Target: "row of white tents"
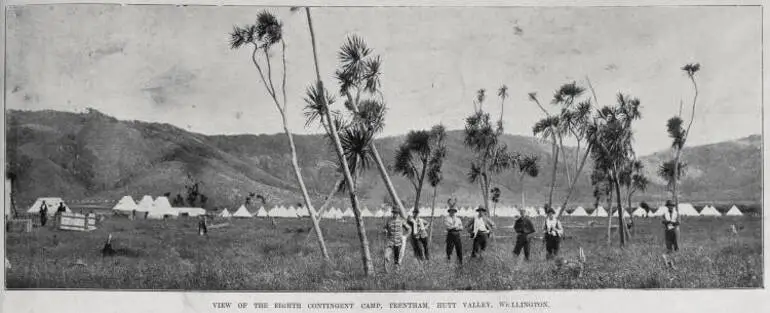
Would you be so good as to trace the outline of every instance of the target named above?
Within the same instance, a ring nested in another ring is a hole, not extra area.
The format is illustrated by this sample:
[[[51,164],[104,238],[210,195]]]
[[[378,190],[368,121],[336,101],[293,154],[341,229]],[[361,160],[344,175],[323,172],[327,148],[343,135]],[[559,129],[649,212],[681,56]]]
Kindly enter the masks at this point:
[[[238,209],[233,212],[225,209],[218,213],[218,217],[231,218],[271,217],[292,218],[310,216],[308,209],[304,207],[296,208],[292,206],[288,207],[278,206],[268,210],[261,206],[255,213],[251,212],[242,204]],[[527,207],[523,209],[512,207],[500,207],[493,210],[490,215],[501,217],[514,217],[521,216],[523,211],[529,216],[546,216],[544,208]],[[679,205],[679,214],[683,216],[721,216],[723,215],[712,206],[706,206],[699,212],[690,204],[684,203]],[[321,213],[321,218],[330,219],[336,219],[351,218],[355,216],[351,207],[344,210],[337,208],[328,208]],[[602,217],[607,217],[609,213],[600,205],[589,214],[583,207],[578,207],[570,213],[566,212],[562,215],[569,216]],[[624,210],[624,216],[648,217],[662,216],[667,207],[661,207],[654,212],[649,213],[640,207],[630,213]],[[382,217],[391,216],[387,209],[371,209],[365,207],[361,210],[362,217]],[[471,217],[476,215],[474,207],[462,207],[458,209],[457,215],[461,217]],[[734,204],[724,216],[742,216],[742,212]],[[433,212],[433,216],[448,216],[447,208],[438,208]],[[426,217],[431,216],[431,209],[423,207],[419,211],[419,216]],[[618,213],[616,210],[611,216],[617,217]]]
[[[121,214],[128,215],[133,214],[153,219],[158,219],[170,216],[178,216],[182,215],[195,216],[207,214],[203,208],[177,207],[172,207],[167,197],[161,196],[154,199],[147,194],[138,203],[130,196],[125,196],[119,200],[112,210]],[[240,207],[232,212],[228,209],[224,209],[216,215],[220,217],[230,218],[273,217],[289,218],[306,217],[310,215],[307,207],[279,206],[269,209],[261,207],[255,212],[250,211],[242,204]],[[517,217],[525,213],[529,216],[544,216],[546,211],[542,208],[526,207],[522,209],[514,207],[498,207],[491,210],[490,215],[501,217]],[[67,212],[72,212],[61,198],[48,197],[37,199],[27,212],[32,213],[38,213],[44,202],[48,206],[48,215],[54,215],[60,203],[64,206]],[[683,216],[722,216],[722,214],[712,206],[708,205],[699,212],[689,203],[680,203],[679,208],[679,214]],[[355,217],[352,209],[329,208],[321,211],[321,217],[325,219],[341,219]],[[601,206],[588,213],[586,209],[579,206],[571,212],[565,212],[562,216],[607,217],[609,212]],[[647,217],[661,216],[668,209],[662,205],[655,211],[648,212],[640,207],[630,212],[623,210],[624,216]],[[362,217],[385,217],[391,214],[385,209],[371,209],[364,207],[362,211]],[[471,207],[459,207],[457,215],[461,217],[471,217],[476,215],[475,208]],[[737,206],[733,205],[723,216],[741,216],[744,215]],[[433,216],[448,216],[447,207],[433,209]],[[419,216],[426,217],[431,215],[431,209],[424,207],[419,210]],[[612,216],[617,217],[617,210],[612,213]],[[561,208],[556,208],[557,213]]]
[[[160,196],[153,200],[152,196],[146,195],[137,203],[131,196],[125,196],[119,200],[112,210],[122,214],[144,214],[147,218],[156,219],[160,219],[169,216],[177,216],[184,215],[193,216],[204,215],[206,214],[206,210],[202,208],[180,207],[172,207],[167,197],[163,196]]]

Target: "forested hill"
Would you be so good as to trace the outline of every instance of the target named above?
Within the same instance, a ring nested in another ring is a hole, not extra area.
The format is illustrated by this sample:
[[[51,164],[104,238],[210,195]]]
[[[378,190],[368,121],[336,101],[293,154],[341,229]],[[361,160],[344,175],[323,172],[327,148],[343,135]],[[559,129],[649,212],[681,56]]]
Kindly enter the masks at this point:
[[[192,179],[201,181],[201,191],[209,197],[208,207],[239,205],[251,191],[264,196],[269,205],[298,203],[301,199],[294,181],[285,134],[208,136],[189,132],[171,125],[133,121],[121,121],[94,110],[80,114],[54,111],[11,111],[7,112],[7,152],[9,168],[17,177],[15,188],[17,202],[21,205],[41,196],[59,196],[65,199],[118,199],[125,194],[137,198],[147,194],[157,196],[165,193],[180,194]],[[754,135],[744,139],[686,148],[683,159],[688,165],[688,173],[682,187],[682,197],[689,201],[744,201],[759,202],[761,198],[761,136]],[[335,158],[324,137],[319,135],[296,135],[295,140],[303,175],[318,205],[338,178],[334,165]],[[481,198],[476,186],[467,181],[467,169],[471,155],[462,143],[462,130],[448,131],[448,155],[444,169],[444,181],[438,192],[441,203],[452,193],[465,205],[477,204]],[[528,205],[542,204],[548,191],[551,158],[549,146],[531,137],[504,134],[503,139],[513,151],[540,156],[541,174],[536,178],[525,179],[523,187]],[[376,170],[372,169],[362,176],[359,189],[362,200],[369,206],[376,207],[382,203],[386,193]],[[637,196],[638,200],[658,201],[666,196],[663,182],[655,176],[656,167],[671,153],[661,152],[643,158],[654,184]],[[502,204],[521,204],[521,186],[516,172],[510,172],[495,179],[502,188]],[[582,205],[593,206],[592,190],[587,171],[581,178],[574,198]],[[392,162],[395,149],[403,136],[378,138],[377,145],[384,160]],[[414,193],[410,184],[403,178],[393,174],[393,180],[400,195],[411,204]],[[566,179],[563,167],[559,165],[557,199],[566,191]],[[433,190],[423,191],[423,205],[428,205]],[[337,197],[338,205],[345,197]]]

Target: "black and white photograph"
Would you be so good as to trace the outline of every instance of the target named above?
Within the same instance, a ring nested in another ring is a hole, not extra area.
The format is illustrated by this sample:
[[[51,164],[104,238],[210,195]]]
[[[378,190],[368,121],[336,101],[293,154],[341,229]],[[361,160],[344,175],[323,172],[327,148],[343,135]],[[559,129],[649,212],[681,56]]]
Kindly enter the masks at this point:
[[[16,4],[5,6],[4,93],[4,277],[6,290],[220,291],[225,292],[493,292],[527,290],[679,290],[764,289],[763,171],[763,5],[611,6],[304,6],[131,4]]]

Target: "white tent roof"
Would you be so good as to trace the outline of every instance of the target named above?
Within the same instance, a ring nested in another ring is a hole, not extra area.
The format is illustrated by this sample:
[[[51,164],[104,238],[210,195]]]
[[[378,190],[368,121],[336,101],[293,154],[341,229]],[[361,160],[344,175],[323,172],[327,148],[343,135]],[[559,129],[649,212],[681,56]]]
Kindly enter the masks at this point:
[[[647,213],[643,208],[639,207],[637,209],[632,212],[633,217],[634,216],[641,217],[646,217],[647,215]]]
[[[287,217],[291,217],[294,218],[299,217],[299,213],[296,207],[290,206],[287,210]]]
[[[655,212],[651,212],[649,215],[649,216],[653,216],[657,217],[659,216],[663,216],[664,213],[667,209],[668,208],[664,206],[660,206]]]
[[[374,216],[372,212],[367,208],[365,207],[362,211],[361,213],[362,217],[372,217]]]
[[[167,215],[172,215],[177,216],[178,212],[172,209],[167,197],[163,196],[160,196],[153,202],[152,209],[149,211],[148,218],[162,218]]]
[[[622,210],[623,212],[623,216],[626,217],[630,217],[630,215],[626,210]],[[618,212],[619,211],[615,210],[612,215],[612,217],[616,217],[618,216]]]
[[[537,207],[537,215],[542,216],[546,215],[545,210],[543,207],[539,207],[538,209]]]
[[[343,217],[354,217],[355,215],[352,209],[351,208],[347,208],[342,214]]]
[[[721,213],[714,208],[713,206],[709,205],[705,207],[704,207],[700,213],[701,216],[721,216]]]
[[[60,203],[64,205],[66,212],[70,213],[71,211],[67,204],[59,197],[44,197],[42,198],[38,198],[35,202],[27,211],[29,213],[39,213],[42,205],[45,202],[48,211],[48,215],[51,216],[55,215]]]
[[[232,216],[233,215],[229,212],[227,208],[225,208],[221,213],[217,215],[220,217],[224,217],[228,218]]]
[[[286,208],[282,206],[277,206],[279,207],[274,207],[269,211],[269,215],[272,217],[285,217],[287,216],[287,212]]]
[[[599,206],[592,212],[591,216],[600,217],[606,217],[608,216],[608,212],[601,206]]]
[[[385,215],[382,209],[377,209],[373,214],[374,217],[384,217]]]
[[[266,210],[263,206],[259,208],[256,214],[257,217],[267,217],[267,212]]]
[[[137,205],[131,196],[127,195],[123,197],[118,201],[118,202],[113,208],[112,210],[119,211],[127,212],[131,212],[137,209]]]
[[[233,217],[244,218],[248,218],[252,217],[252,214],[248,211],[244,205],[241,205],[236,212],[232,214]]]
[[[302,217],[306,217],[310,216],[310,213],[307,207],[302,206],[297,208],[296,211],[297,216]]]
[[[147,195],[145,195],[140,201],[137,205],[137,211],[140,212],[148,212],[152,210],[154,202],[151,196]]]
[[[343,214],[342,210],[338,208],[335,208],[334,215],[336,219],[340,219],[344,217]]]
[[[693,204],[687,203],[679,203],[678,207],[679,215],[684,216],[698,216],[699,214],[692,205]]]
[[[578,206],[572,213],[571,216],[588,216],[587,212],[585,210],[582,206]]]
[[[742,216],[743,214],[739,209],[737,206],[733,205],[726,213],[725,216]]]

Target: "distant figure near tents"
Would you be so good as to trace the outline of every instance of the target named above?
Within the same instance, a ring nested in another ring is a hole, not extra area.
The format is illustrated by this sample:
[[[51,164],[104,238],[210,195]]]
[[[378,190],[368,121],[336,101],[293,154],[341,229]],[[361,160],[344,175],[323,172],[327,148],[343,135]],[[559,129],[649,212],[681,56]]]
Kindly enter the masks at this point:
[[[40,217],[41,227],[45,225],[47,221],[48,217],[48,207],[45,201],[44,200],[42,204],[40,207],[39,213]]]

